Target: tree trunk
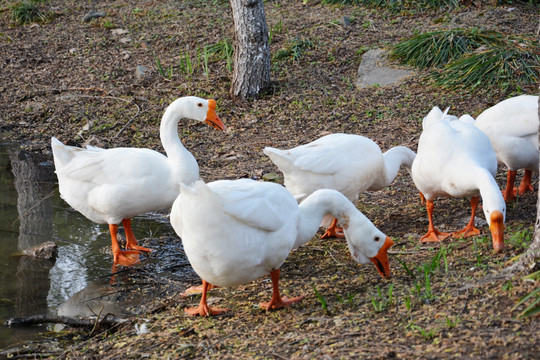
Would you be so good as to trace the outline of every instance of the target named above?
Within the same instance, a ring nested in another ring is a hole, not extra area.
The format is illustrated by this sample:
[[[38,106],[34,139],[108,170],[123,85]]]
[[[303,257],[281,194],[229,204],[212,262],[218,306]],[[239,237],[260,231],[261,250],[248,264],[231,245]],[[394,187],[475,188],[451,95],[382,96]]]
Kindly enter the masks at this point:
[[[528,250],[520,257],[518,261],[504,271],[507,275],[512,275],[522,271],[536,267],[536,263],[540,256],[540,191],[538,192],[537,209],[536,220],[535,225],[535,229],[533,241]],[[539,124],[540,122],[540,96],[539,99],[539,110],[538,108],[539,116]],[[538,132],[539,144],[540,142],[540,127]]]
[[[230,0],[233,16],[235,32],[234,59],[234,68],[230,94],[235,100],[243,100],[247,98],[259,95],[260,92],[268,87],[270,83],[270,52],[268,34],[268,30],[265,16],[263,0]]]

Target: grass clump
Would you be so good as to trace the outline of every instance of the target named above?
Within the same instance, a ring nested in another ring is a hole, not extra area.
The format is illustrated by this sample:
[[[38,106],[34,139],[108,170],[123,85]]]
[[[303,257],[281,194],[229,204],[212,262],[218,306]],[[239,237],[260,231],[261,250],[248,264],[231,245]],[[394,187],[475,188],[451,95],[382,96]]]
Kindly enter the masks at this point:
[[[390,57],[393,59],[398,59],[402,63],[420,68],[437,67],[441,67],[449,63],[458,59],[465,54],[469,53],[482,46],[497,44],[501,43],[502,37],[499,33],[493,32],[486,32],[475,29],[468,30],[464,29],[451,29],[431,32],[420,34],[410,39],[398,43],[391,48]]]
[[[394,304],[393,289],[394,284],[393,283],[388,287],[388,292],[385,296],[379,286],[377,286],[377,295],[371,298],[371,300],[374,310],[376,313],[384,311],[388,309]]]
[[[380,9],[386,9],[395,12],[409,11],[412,10],[421,12],[427,10],[452,10],[460,7],[461,6],[471,6],[471,0],[323,0],[322,4],[347,5],[353,5],[370,7]],[[511,4],[517,2],[527,3],[533,5],[534,5],[536,0],[478,0],[473,2],[475,6],[479,6],[483,4],[492,6],[494,5]],[[308,0],[303,0],[306,4]]]
[[[290,41],[286,47],[276,52],[273,58],[275,60],[280,60],[291,59],[295,62],[297,62],[307,50],[313,48],[313,41],[306,39],[295,39]]]
[[[234,47],[231,39],[224,39],[214,44],[205,47],[205,52],[207,56],[212,58],[217,61],[221,61],[225,60],[228,71],[231,72],[232,70]]]
[[[179,55],[179,60],[177,65],[173,65],[165,66],[154,52],[153,55],[158,73],[165,78],[171,79],[176,76],[175,73],[191,76],[197,71],[201,71],[205,76],[209,76],[209,64],[212,62],[226,61],[226,66],[229,72],[232,72],[234,47],[232,41],[229,39],[225,39],[213,44],[206,46],[202,49],[198,47],[193,51],[190,52],[189,47]]]
[[[524,296],[520,298],[516,304],[512,309],[512,312],[522,305],[525,305],[525,309],[518,315],[518,318],[529,317],[537,316],[540,312],[540,288],[537,287]],[[533,273],[522,278],[525,280],[532,281],[537,283],[540,278],[540,270]]]
[[[533,85],[538,83],[539,79],[539,72],[540,56],[538,52],[531,49],[516,47],[501,46],[476,53],[470,54],[458,60],[447,65],[444,72],[438,73],[435,77],[437,84],[451,88],[457,88],[461,87],[474,88],[478,86],[498,86],[506,90],[524,85]]]
[[[12,15],[12,20],[16,22],[17,24],[22,25],[33,22],[42,22],[46,20],[44,13],[40,9],[36,1],[24,1],[15,4],[11,7]]]
[[[325,4],[350,5],[356,5],[389,10],[394,12],[398,12],[410,10],[423,11],[432,9],[436,10],[447,9],[454,9],[460,6],[463,1],[461,0],[323,0],[322,3]]]
[[[421,34],[394,45],[390,50],[390,58],[398,60],[402,63],[421,68],[436,68],[443,69],[432,73],[437,85],[453,89],[460,88],[474,88],[478,86],[497,86],[506,92],[524,85],[535,85],[539,79],[540,47],[533,40],[526,37],[505,36],[497,32],[474,29],[452,29]]]

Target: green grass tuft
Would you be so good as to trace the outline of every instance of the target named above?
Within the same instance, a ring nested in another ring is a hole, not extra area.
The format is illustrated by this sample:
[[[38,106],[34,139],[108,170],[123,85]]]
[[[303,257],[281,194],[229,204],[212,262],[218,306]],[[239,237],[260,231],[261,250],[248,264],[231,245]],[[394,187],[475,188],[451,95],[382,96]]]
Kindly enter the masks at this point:
[[[36,2],[37,1],[24,1],[14,4],[11,8],[12,14],[12,18],[17,24],[21,25],[33,22],[42,22],[46,20],[44,13],[40,9]]]
[[[232,41],[229,39],[224,39],[214,44],[205,47],[205,53],[207,53],[209,57],[211,57],[217,61],[226,60],[226,65],[229,72],[233,72],[232,71],[234,48]]]
[[[400,12],[413,10],[423,12],[427,10],[452,10],[460,7],[461,6],[471,6],[471,0],[322,0],[322,4],[347,5],[354,5],[389,10],[395,12]],[[507,4],[511,4],[517,2],[527,3],[533,6],[537,0],[478,0],[474,2],[477,7],[483,3],[488,6]],[[308,2],[308,0],[304,0],[304,2]]]
[[[507,46],[503,45],[468,55],[447,65],[443,71],[435,75],[436,84],[449,88],[475,88],[479,86],[486,87],[497,86],[506,91],[515,88],[525,85],[533,85],[539,83],[540,59],[540,54],[537,49],[535,50],[517,45],[513,46]]]
[[[437,31],[420,34],[412,38],[396,44],[391,48],[390,55],[391,59],[398,59],[402,63],[420,68],[435,67],[441,67],[449,63],[458,59],[465,54],[469,53],[482,46],[486,46],[500,44],[503,40],[501,34],[494,32],[487,32],[474,29],[453,29],[449,30]]]
[[[443,68],[443,71],[434,71],[433,76],[437,85],[452,89],[462,88],[489,87],[498,87],[505,91],[509,91],[525,85],[535,85],[539,79],[540,48],[534,40],[523,36],[504,36],[500,33],[475,29],[452,29],[421,34],[394,45],[390,51],[390,58],[398,60],[402,63],[421,68]]]
[[[389,10],[395,12],[400,12],[413,9],[419,11],[423,11],[433,9],[437,10],[444,9],[454,9],[460,6],[463,0],[323,0],[322,3],[325,4],[350,5],[356,5]]]
[[[288,42],[287,47],[277,51],[273,57],[273,59],[278,61],[280,60],[291,59],[295,62],[297,62],[307,50],[311,49],[314,46],[312,41],[307,39],[295,39]]]

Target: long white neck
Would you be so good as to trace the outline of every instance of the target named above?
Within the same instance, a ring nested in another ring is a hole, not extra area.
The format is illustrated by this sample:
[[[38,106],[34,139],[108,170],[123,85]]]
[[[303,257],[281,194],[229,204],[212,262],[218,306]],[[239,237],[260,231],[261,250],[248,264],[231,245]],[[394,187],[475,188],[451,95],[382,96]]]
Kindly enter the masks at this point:
[[[402,165],[405,166],[409,173],[416,154],[416,153],[404,146],[397,146],[390,149],[383,154],[384,164],[384,176],[380,177],[380,180],[372,185],[368,190],[373,191],[382,189],[390,185],[396,177]]]
[[[183,145],[178,135],[178,121],[186,116],[184,109],[186,98],[179,98],[168,106],[162,118],[160,129],[160,138],[164,149],[167,155],[171,167],[175,175],[181,181],[187,184],[197,180],[199,176],[198,164],[193,156]]]
[[[318,230],[324,216],[328,214],[338,219],[338,223],[343,225],[348,223],[348,218],[354,211],[358,211],[354,205],[343,195],[335,190],[321,189],[311,194],[299,204],[300,214],[301,212],[298,229],[298,235],[294,247],[294,249],[306,243],[314,237]]]
[[[479,168],[470,175],[475,179],[476,185],[480,191],[484,213],[489,225],[491,220],[488,214],[495,210],[501,211],[505,218],[506,208],[506,204],[499,187],[491,173],[483,168]]]

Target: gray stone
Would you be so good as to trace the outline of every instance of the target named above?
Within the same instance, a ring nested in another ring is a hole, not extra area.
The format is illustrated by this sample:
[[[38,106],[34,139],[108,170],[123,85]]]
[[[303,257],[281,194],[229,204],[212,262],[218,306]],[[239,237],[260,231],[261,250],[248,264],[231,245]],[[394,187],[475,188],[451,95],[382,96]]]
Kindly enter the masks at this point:
[[[144,79],[147,74],[148,70],[148,68],[142,65],[137,65],[135,72],[135,75],[138,80],[140,80]]]
[[[58,253],[58,249],[55,243],[51,241],[48,241],[41,244],[35,246],[31,248],[23,250],[23,255],[32,257],[41,258],[49,260],[56,260]]]
[[[361,63],[358,70],[358,78],[356,84],[357,88],[363,88],[377,84],[382,86],[396,83],[406,77],[416,74],[414,70],[396,68],[389,65],[386,57],[384,49],[374,49],[367,52],[363,55]]]
[[[283,183],[283,177],[280,175],[276,173],[267,173],[262,176],[262,177],[264,181],[281,183],[282,181]]]
[[[83,20],[84,22],[88,22],[96,18],[103,17],[107,16],[106,15],[106,13],[102,11],[92,10],[90,10],[85,16],[84,14]]]

